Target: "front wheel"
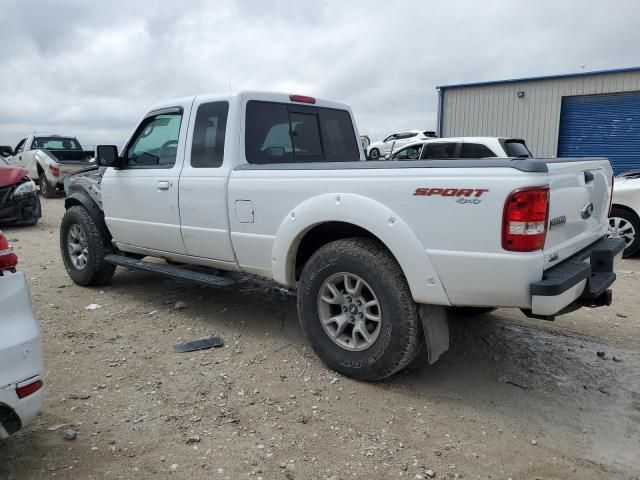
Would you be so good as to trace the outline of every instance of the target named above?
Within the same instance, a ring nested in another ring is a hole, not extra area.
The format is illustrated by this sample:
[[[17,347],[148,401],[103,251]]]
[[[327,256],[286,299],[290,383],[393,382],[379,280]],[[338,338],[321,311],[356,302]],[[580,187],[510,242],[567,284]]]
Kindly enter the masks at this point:
[[[69,275],[74,282],[82,286],[99,285],[109,282],[115,272],[116,266],[105,262],[104,258],[106,254],[105,243],[97,226],[89,212],[82,206],[77,205],[68,209],[62,219],[60,230],[60,247],[64,265]]]
[[[627,210],[614,207],[611,212],[609,220],[609,225],[608,236],[611,238],[624,238],[626,245],[623,255],[624,258],[634,255],[640,248],[640,220],[637,215]]]
[[[420,348],[420,321],[417,308],[401,269],[395,259],[379,242],[365,238],[352,238],[332,242],[317,250],[305,265],[301,275],[298,290],[298,310],[303,329],[314,349],[326,365],[342,374],[361,380],[379,380],[389,376],[403,368],[414,359]]]
[[[378,160],[380,156],[380,153],[378,149],[376,148],[374,148],[370,150],[369,155],[370,160]]]
[[[52,198],[56,196],[56,188],[49,183],[44,172],[42,172],[39,177],[39,181],[40,191],[43,197],[48,198]]]

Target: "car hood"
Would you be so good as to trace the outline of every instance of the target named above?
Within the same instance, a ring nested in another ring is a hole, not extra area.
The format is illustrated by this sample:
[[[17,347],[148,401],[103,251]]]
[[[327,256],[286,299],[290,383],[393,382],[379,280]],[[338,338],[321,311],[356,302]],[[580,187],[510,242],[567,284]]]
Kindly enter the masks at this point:
[[[21,179],[27,176],[28,172],[25,168],[17,166],[0,165],[0,187],[4,187],[18,183]]]

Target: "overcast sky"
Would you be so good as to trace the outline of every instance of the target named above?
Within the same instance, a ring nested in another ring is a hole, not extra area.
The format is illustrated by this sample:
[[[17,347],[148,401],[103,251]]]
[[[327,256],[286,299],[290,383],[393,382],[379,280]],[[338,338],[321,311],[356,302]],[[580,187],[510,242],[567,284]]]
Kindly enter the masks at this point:
[[[99,1],[74,0],[0,0],[0,144],[15,145],[19,139],[35,131],[77,136],[87,147],[103,142],[122,145],[148,107],[158,101],[195,94],[257,89],[309,94],[351,104],[361,133],[367,133],[375,140],[395,130],[419,128],[435,129],[437,100],[436,85],[580,71],[635,66],[640,65],[639,1],[519,1],[511,0],[434,2],[424,1],[390,1],[250,0],[220,1],[115,0]]]

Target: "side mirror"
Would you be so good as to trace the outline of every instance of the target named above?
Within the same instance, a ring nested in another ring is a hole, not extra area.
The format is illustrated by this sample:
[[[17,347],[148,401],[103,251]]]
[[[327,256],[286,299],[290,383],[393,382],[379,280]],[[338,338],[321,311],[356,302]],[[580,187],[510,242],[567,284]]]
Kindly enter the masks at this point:
[[[120,168],[122,165],[122,159],[118,155],[118,151],[116,146],[110,145],[98,145],[96,148],[96,162],[98,166]]]
[[[13,149],[11,146],[0,146],[0,156],[4,157],[8,157],[13,155],[14,154]]]

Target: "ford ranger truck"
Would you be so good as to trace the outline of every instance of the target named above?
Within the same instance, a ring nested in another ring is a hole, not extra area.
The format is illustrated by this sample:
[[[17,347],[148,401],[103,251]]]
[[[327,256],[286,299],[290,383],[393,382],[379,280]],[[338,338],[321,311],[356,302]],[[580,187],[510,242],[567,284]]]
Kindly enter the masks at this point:
[[[308,96],[247,92],[237,94],[188,97],[155,105],[142,119],[120,152],[114,145],[97,147],[97,168],[69,178],[67,185],[66,211],[60,229],[61,252],[68,275],[79,285],[101,285],[111,280],[117,265],[222,288],[234,288],[233,275],[214,273],[221,271],[253,273],[291,287],[297,284],[297,304],[302,327],[318,356],[333,370],[361,380],[383,379],[407,365],[425,345],[429,363],[433,363],[449,346],[448,307],[513,307],[534,318],[548,319],[583,306],[610,305],[615,263],[621,257],[625,241],[606,238],[612,187],[612,169],[605,158],[522,159],[512,158],[376,162],[366,162],[349,106]],[[211,267],[211,274],[192,270],[190,266]],[[165,259],[166,263],[144,261],[144,256]]]

